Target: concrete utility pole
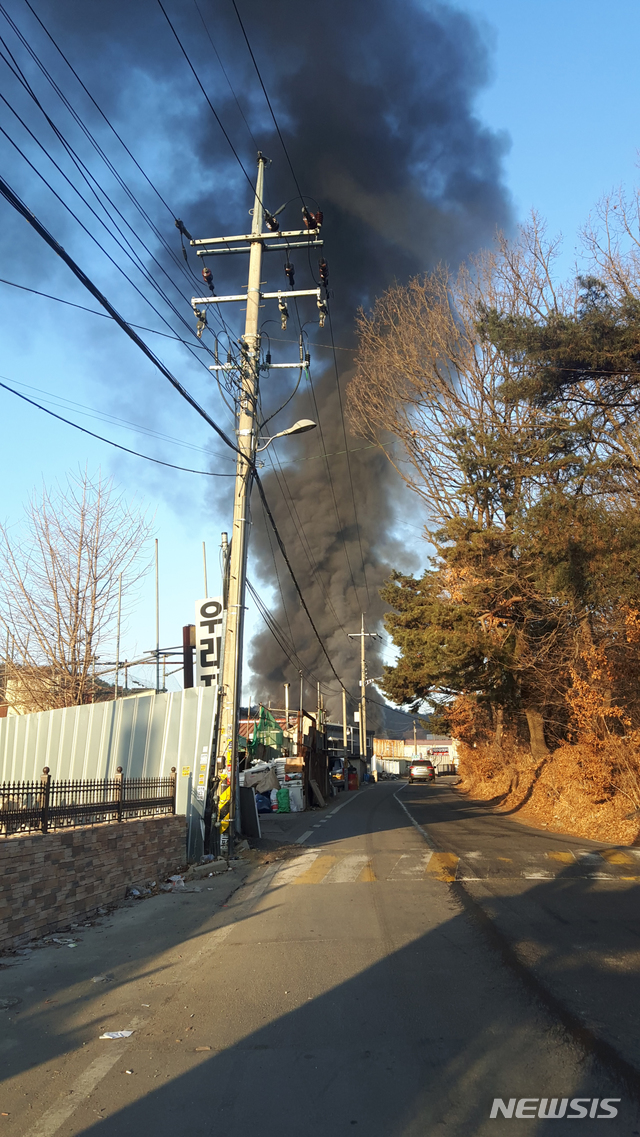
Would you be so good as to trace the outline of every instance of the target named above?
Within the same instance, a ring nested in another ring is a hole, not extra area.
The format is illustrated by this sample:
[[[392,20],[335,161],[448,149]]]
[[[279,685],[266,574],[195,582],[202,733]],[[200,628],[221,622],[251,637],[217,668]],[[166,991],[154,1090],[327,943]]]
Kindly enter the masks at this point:
[[[306,229],[278,233],[277,223],[264,207],[264,175],[268,159],[259,152],[251,234],[190,240],[200,256],[249,253],[247,294],[193,298],[192,303],[200,334],[206,325],[206,305],[234,302],[246,303],[245,329],[240,344],[241,361],[239,365],[230,361],[224,364],[217,363],[209,369],[216,371],[240,371],[236,435],[238,451],[234,498],[233,522],[228,563],[228,577],[222,677],[222,703],[217,751],[217,771],[230,777],[229,848],[237,821],[237,762],[238,716],[241,691],[247,555],[250,518],[250,495],[258,443],[257,408],[260,370],[308,366],[308,356],[295,364],[271,364],[269,355],[265,364],[260,363],[260,313],[264,299],[277,299],[283,329],[288,316],[286,297],[316,296],[320,322],[324,323],[327,311],[320,287],[307,290],[288,290],[269,293],[261,291],[263,252],[278,249],[287,251],[291,248],[321,246],[324,242],[318,239],[321,217],[313,217],[304,209]],[[316,424],[305,420],[274,437],[311,429]],[[211,285],[211,272],[204,268],[203,275]],[[263,219],[268,223],[269,231],[263,232]],[[302,238],[297,242],[290,242],[293,237]]]
[[[360,745],[360,755],[366,762],[367,752],[366,721],[366,685],[367,683],[366,674],[365,642],[366,638],[377,639],[381,638],[378,633],[367,633],[364,629],[364,616],[362,613],[361,620],[361,631],[358,633],[349,633],[349,638],[359,638],[361,641],[361,678],[360,682],[361,688],[359,733]]]
[[[241,693],[242,661],[251,478],[257,445],[256,414],[259,371],[260,336],[259,330],[262,242],[252,241],[250,247],[243,357],[237,441],[239,453],[237,458],[229,569],[229,579],[222,677],[222,709],[218,754],[219,764],[227,766],[230,779],[230,808],[229,843],[231,847],[236,820],[238,712]],[[262,227],[265,159],[259,155],[251,235],[260,234]]]

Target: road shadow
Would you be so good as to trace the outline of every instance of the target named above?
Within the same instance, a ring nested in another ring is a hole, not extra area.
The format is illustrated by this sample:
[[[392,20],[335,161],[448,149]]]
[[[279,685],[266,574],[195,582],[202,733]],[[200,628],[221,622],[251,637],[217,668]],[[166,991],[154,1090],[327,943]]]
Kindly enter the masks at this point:
[[[555,1120],[489,1118],[493,1098],[621,1098],[619,1117],[609,1121],[607,1131],[621,1137],[640,1131],[637,1109],[628,1090],[592,1055],[576,1050],[557,1022],[474,929],[467,914],[451,903],[448,916],[429,931],[372,963],[357,962],[365,947],[357,940],[339,946],[349,954],[354,975],[328,986],[320,996],[299,999],[294,1009],[284,1009],[286,995],[305,986],[297,967],[301,957],[312,967],[309,951],[299,958],[295,941],[265,944],[256,937],[268,934],[268,921],[225,942],[212,970],[195,980],[191,1000],[215,1008],[207,1036],[197,1040],[212,1046],[211,1057],[192,1050],[180,1054],[181,1073],[175,1077],[176,1051],[150,1053],[154,1043],[142,1034],[127,1056],[137,1075],[131,1101],[109,1117],[73,1130],[99,1137],[136,1133],[143,1137],[173,1137],[184,1132],[230,1132],[236,1137],[315,1137],[366,1131],[368,1137],[477,1137],[517,1133],[544,1135],[555,1130]],[[426,903],[447,885],[404,886],[382,882],[367,887],[393,889],[398,905]],[[581,961],[580,984],[586,991],[601,981],[602,962],[592,956]],[[264,1009],[281,986],[283,1008],[273,1014]],[[572,968],[558,946],[551,965]],[[595,899],[597,918],[607,919],[608,906]],[[93,1097],[96,1110],[107,1098],[107,1086]],[[256,1030],[243,1026],[268,1017]],[[544,895],[545,885],[532,890]]]

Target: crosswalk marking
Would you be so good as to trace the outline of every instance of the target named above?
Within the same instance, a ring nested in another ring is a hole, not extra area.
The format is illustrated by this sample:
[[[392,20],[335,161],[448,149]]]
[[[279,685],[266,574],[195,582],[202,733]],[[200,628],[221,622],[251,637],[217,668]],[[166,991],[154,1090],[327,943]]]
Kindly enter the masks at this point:
[[[333,866],[323,879],[322,883],[332,884],[347,883],[351,883],[356,881],[369,859],[366,854],[347,854]]]
[[[338,857],[329,855],[317,856],[309,867],[294,879],[292,883],[297,885],[308,884],[316,884],[321,882],[336,862]]]
[[[618,850],[604,850],[600,855],[610,864],[630,865],[634,864],[633,858],[627,854]]]
[[[426,875],[442,881],[451,881],[455,880],[457,867],[459,862],[459,858],[456,854],[450,853],[433,853],[426,867]]]
[[[412,854],[402,854],[395,863],[386,877],[387,880],[392,880],[413,879],[423,876],[428,862],[431,858],[433,854],[430,852],[420,855]]]
[[[640,875],[629,873],[628,866],[637,867],[637,850],[606,849],[597,851],[578,849],[574,851],[554,850],[538,853],[519,851],[510,858],[476,850],[460,855],[448,852],[415,851],[399,854],[376,854],[373,858],[365,853],[326,854],[311,849],[283,865],[273,878],[276,885],[320,885],[387,882],[403,882],[430,879],[446,882],[522,878],[533,881],[584,879],[595,881],[639,882]]]

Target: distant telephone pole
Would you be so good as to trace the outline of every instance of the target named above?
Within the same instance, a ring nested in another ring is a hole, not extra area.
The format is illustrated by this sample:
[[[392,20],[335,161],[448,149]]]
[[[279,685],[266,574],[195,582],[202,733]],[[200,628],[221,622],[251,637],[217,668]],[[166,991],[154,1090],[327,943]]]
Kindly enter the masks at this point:
[[[283,329],[288,318],[287,297],[315,296],[322,324],[328,311],[320,287],[312,289],[261,292],[263,251],[285,250],[289,266],[288,249],[324,245],[318,236],[322,218],[303,209],[306,229],[280,232],[278,221],[264,208],[264,176],[268,158],[258,152],[255,196],[250,234],[190,240],[200,257],[249,253],[247,293],[219,297],[213,294],[212,275],[208,267],[203,268],[203,276],[212,294],[191,300],[200,335],[206,325],[207,306],[229,302],[246,303],[245,331],[240,341],[240,362],[216,363],[209,368],[214,371],[239,371],[239,393],[237,399],[237,457],[232,530],[228,563],[228,579],[222,677],[222,704],[217,753],[218,774],[227,773],[230,781],[229,841],[231,846],[237,814],[237,759],[238,721],[242,682],[243,640],[251,489],[259,440],[257,411],[260,372],[273,368],[303,368],[308,365],[308,357],[296,363],[272,364],[268,355],[265,364],[260,361],[261,336],[260,331],[261,309],[265,299],[277,299]],[[315,426],[306,419],[307,425],[300,424],[285,433],[297,433]],[[263,233],[263,221],[269,230]]]
[[[367,633],[364,629],[364,616],[362,613],[361,620],[361,631],[358,633],[349,633],[349,638],[360,639],[361,643],[361,675],[360,686],[361,686],[359,734],[360,744],[360,754],[366,761],[367,753],[366,720],[366,671],[365,642],[367,638],[376,639],[381,639],[378,633]]]

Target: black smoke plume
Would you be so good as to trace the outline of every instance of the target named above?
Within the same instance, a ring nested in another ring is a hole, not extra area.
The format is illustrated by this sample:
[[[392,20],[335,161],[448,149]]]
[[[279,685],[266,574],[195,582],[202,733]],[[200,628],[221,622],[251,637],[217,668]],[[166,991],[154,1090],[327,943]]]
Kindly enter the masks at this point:
[[[489,79],[488,50],[473,19],[450,5],[409,0],[272,0],[238,0],[238,5],[282,131],[295,177],[280,143],[230,0],[166,0],[165,6],[252,179],[255,168],[254,144],[218,64],[208,34],[223,62],[257,145],[270,157],[265,203],[271,211],[288,201],[280,218],[283,228],[298,227],[301,217],[300,189],[307,207],[322,208],[342,404],[349,376],[355,312],[393,281],[428,269],[442,259],[454,264],[510,223],[509,199],[500,178],[505,139],[483,127],[473,111],[476,95]],[[346,432],[352,475],[345,459],[345,437],[328,327],[320,331],[313,299],[298,304],[312,359],[312,386],[304,379],[295,400],[266,429],[279,431],[299,417],[312,417],[322,428],[300,440],[275,443],[286,477],[264,465],[264,485],[300,583],[336,669],[352,693],[358,694],[359,651],[345,633],[358,631],[363,611],[368,632],[381,628],[382,607],[378,590],[392,567],[406,564],[411,554],[394,536],[395,519],[410,508],[409,494],[380,453]],[[151,162],[163,191],[178,206],[190,230],[203,235],[246,230],[252,193],[200,92],[155,0],[81,4],[76,0],[48,0],[37,9],[76,62],[94,93],[144,160]],[[331,714],[339,714],[339,689],[318,646],[269,531],[254,490],[250,574],[258,588],[274,589],[270,612],[292,640],[307,669],[305,699],[313,704],[316,674],[333,693],[326,697]],[[282,704],[282,682],[297,688],[297,669],[267,629],[256,636],[248,652],[255,696]],[[276,311],[264,312],[274,360],[296,360],[298,325],[292,304],[288,331],[281,332]],[[292,372],[271,372],[262,383],[263,413],[270,416],[290,392]],[[238,257],[212,261],[218,292],[235,291],[246,269]],[[297,287],[313,287],[318,272],[317,257],[292,252]],[[271,253],[263,272],[271,288],[287,288],[281,254]],[[370,677],[379,673],[380,651],[368,653]]]

